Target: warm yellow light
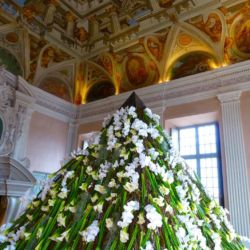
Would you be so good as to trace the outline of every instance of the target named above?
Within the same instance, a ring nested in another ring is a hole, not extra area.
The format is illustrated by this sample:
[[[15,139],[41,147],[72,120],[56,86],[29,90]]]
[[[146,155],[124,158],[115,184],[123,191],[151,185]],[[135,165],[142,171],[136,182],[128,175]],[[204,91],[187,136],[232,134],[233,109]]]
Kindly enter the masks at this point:
[[[209,65],[212,69],[216,69],[219,68],[219,64],[218,66],[214,61],[211,61],[209,64]]]
[[[87,100],[87,96],[88,90],[86,84],[84,84],[81,89],[81,95],[82,101],[81,99],[81,104],[85,104]]]

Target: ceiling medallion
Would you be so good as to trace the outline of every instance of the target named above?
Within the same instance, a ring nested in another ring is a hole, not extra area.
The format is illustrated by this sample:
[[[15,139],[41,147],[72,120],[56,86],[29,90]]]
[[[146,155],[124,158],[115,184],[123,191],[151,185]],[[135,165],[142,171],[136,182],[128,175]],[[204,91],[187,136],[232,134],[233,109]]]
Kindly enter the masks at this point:
[[[17,43],[19,38],[18,39],[18,35],[14,32],[9,32],[11,33],[6,34],[5,38],[7,42],[12,43]]]
[[[192,38],[186,34],[183,34],[179,36],[178,41],[181,46],[189,46],[187,45],[191,44],[192,40]]]

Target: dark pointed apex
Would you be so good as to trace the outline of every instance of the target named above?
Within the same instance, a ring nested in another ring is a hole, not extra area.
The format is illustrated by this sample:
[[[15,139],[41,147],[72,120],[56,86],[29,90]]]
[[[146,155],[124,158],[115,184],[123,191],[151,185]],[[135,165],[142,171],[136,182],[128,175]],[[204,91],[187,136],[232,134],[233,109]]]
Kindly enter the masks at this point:
[[[121,107],[126,108],[124,107],[129,107],[133,106],[138,109],[145,109],[146,107],[146,106],[141,99],[137,96],[135,92],[133,92],[124,103]]]

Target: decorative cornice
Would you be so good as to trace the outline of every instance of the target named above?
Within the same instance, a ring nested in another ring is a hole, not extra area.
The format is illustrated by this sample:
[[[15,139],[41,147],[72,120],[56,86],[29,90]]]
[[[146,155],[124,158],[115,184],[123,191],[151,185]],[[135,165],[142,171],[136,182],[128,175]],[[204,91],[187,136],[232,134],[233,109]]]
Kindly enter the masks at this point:
[[[229,92],[236,93],[250,90],[250,62],[246,61],[241,63],[236,64],[208,72],[203,73],[182,78],[165,83],[154,85],[136,90],[137,93],[148,107],[159,110],[168,107],[216,97],[226,100],[224,96],[230,96]],[[102,120],[107,114],[116,110],[132,92],[127,92],[116,96],[112,96],[101,100],[77,106],[52,95],[28,83],[20,77],[15,77],[10,72],[1,69],[8,85],[12,86],[16,89],[19,97],[22,101],[26,98],[35,111],[41,112],[57,119],[67,122],[75,122],[79,124],[88,123]]]

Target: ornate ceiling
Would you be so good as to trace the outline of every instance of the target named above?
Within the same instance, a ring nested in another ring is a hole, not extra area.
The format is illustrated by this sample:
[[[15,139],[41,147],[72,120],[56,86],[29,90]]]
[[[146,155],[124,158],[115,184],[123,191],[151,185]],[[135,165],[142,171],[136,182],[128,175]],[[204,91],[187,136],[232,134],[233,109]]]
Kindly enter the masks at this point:
[[[160,83],[198,73],[241,61],[250,59],[250,8],[248,1],[242,0],[233,1],[227,0],[123,0],[39,0],[26,1],[0,0],[0,64],[5,64],[6,68],[16,74],[20,74],[29,82],[52,94],[69,101],[79,104],[103,98],[107,96],[154,84]]]

